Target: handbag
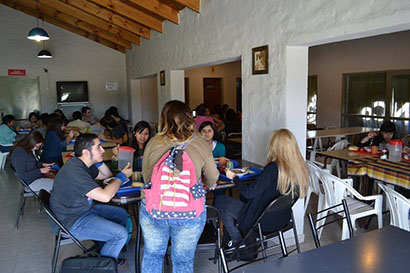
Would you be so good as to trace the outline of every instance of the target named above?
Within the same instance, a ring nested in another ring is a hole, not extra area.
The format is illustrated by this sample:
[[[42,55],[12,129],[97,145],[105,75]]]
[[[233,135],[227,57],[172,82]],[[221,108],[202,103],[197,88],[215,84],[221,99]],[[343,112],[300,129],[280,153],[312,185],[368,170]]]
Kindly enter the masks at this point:
[[[73,257],[70,257],[63,260],[60,273],[118,273],[117,266],[117,262],[114,258],[110,257],[101,256],[94,252],[90,253],[87,253]]]

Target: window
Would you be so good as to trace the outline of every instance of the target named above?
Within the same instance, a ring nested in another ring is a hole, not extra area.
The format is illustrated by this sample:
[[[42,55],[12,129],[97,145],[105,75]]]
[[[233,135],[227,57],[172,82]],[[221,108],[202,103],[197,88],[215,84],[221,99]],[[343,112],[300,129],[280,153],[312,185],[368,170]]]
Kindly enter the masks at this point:
[[[313,75],[315,76],[308,76],[308,91],[307,112],[307,124],[310,125],[316,125],[317,107],[317,75]]]
[[[342,117],[342,123],[345,127],[360,126],[379,128],[382,122],[386,119],[392,120],[396,125],[398,136],[401,137],[409,133],[410,92],[410,71],[396,71],[392,72],[363,73],[357,74],[343,74],[343,94]]]

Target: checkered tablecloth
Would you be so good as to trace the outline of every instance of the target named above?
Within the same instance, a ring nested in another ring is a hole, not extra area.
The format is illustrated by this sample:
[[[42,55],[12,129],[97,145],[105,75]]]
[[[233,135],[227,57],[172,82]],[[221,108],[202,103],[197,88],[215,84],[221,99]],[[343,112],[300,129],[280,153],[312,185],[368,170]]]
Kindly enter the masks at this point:
[[[410,161],[390,162],[392,161],[385,160],[378,158],[364,158],[353,160],[348,162],[348,175],[366,175],[371,178],[381,181],[399,186],[410,189]]]

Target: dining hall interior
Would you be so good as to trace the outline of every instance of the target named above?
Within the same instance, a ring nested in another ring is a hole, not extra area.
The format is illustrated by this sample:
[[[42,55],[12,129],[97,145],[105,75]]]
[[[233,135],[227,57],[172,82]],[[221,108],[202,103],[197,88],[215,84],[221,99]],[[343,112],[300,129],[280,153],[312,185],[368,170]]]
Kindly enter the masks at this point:
[[[187,0],[106,0],[0,0],[0,24],[4,33],[0,39],[0,109],[2,117],[10,113],[18,120],[27,118],[30,112],[51,113],[60,108],[71,121],[71,115],[85,106],[91,108],[94,117],[103,118],[110,107],[116,107],[121,117],[128,121],[130,132],[138,121],[145,120],[152,126],[153,134],[157,129],[163,107],[170,100],[181,100],[193,111],[203,103],[215,118],[217,113],[214,105],[228,105],[240,118],[240,130],[222,134],[228,159],[242,167],[262,170],[265,165],[272,133],[284,127],[293,134],[310,174],[309,189],[305,197],[292,203],[292,227],[284,232],[284,240],[289,250],[300,244],[300,249],[285,255],[279,249],[280,259],[266,259],[262,252],[257,262],[242,267],[240,272],[296,271],[303,267],[307,271],[326,272],[324,259],[341,267],[340,272],[351,272],[351,265],[358,272],[366,272],[365,257],[359,255],[360,251],[366,251],[368,264],[374,272],[405,272],[409,265],[401,254],[410,240],[408,219],[409,212],[410,164],[405,152],[398,162],[389,161],[390,148],[373,151],[371,145],[359,144],[371,132],[379,130],[386,119],[395,125],[395,138],[403,140],[404,148],[410,144],[404,139],[410,132],[410,6],[406,0],[378,1],[336,1],[314,0],[305,1]],[[5,165],[0,171],[0,264],[3,272],[51,272],[56,239],[49,226],[49,218],[35,196],[29,196],[19,217],[22,185],[11,167],[11,159],[4,156]],[[242,263],[237,259],[222,259],[226,251],[213,243],[196,246],[193,272],[226,272]],[[350,236],[347,217],[339,224],[315,234],[316,212],[336,204],[329,196],[338,183],[343,185],[344,196],[353,226]],[[144,249],[138,222],[134,219],[133,234],[124,254],[128,264],[118,272],[139,272],[143,254],[136,260],[137,250]],[[58,91],[58,83],[86,81],[88,96],[87,101],[64,103]],[[81,254],[82,250],[74,243],[61,246],[56,265],[58,273],[65,258]],[[38,42],[26,39],[28,32],[35,27],[41,27],[48,33],[50,40]],[[257,68],[255,57],[267,51],[263,69]],[[353,262],[340,265],[329,253],[345,255],[342,260]],[[240,194],[234,185],[224,193],[240,199]],[[171,272],[171,253],[164,263],[166,272]],[[219,230],[206,224],[205,231],[218,235]],[[127,211],[138,219],[136,211],[131,202]],[[39,52],[48,51],[52,58],[38,58]],[[393,207],[397,199],[403,200],[403,206]],[[87,248],[92,246],[92,241],[83,241]],[[315,174],[320,180],[314,186]],[[314,214],[311,223],[308,213]],[[323,246],[318,247],[316,237]],[[386,253],[392,251],[399,256]]]

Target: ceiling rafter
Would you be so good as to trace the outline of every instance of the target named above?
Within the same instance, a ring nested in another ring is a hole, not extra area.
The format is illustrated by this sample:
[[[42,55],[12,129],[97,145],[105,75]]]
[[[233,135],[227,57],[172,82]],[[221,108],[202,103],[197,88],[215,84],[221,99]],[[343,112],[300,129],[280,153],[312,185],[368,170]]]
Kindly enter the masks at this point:
[[[58,0],[38,0],[39,3],[46,5],[55,9],[70,16],[80,19],[88,24],[93,25],[101,29],[116,35],[125,40],[127,40],[140,46],[140,36],[125,29],[121,28],[95,16],[83,11],[66,4]]]
[[[130,2],[138,6],[154,13],[163,18],[172,22],[176,24],[179,24],[179,16],[178,11],[167,5],[159,1],[155,0],[127,0]]]
[[[147,39],[150,39],[150,29],[140,24],[126,18],[110,11],[95,4],[85,0],[60,0],[67,4],[89,13],[123,28],[124,28]]]
[[[163,26],[162,21],[139,10],[118,0],[88,0],[89,2],[93,2],[109,11],[114,12],[114,13],[144,25],[149,28],[153,29],[161,33],[163,32]]]
[[[200,0],[174,0],[177,2],[185,6],[198,13],[200,13]]]
[[[23,5],[21,0],[0,0],[0,4],[1,3],[9,7],[20,11],[26,14],[30,15],[34,17],[41,17],[45,21],[52,24],[62,28],[66,30],[77,34],[91,40],[99,43],[103,45],[124,53],[125,53],[125,47],[119,45],[113,42],[109,41],[94,34],[80,29],[50,16],[43,13],[38,13],[37,9],[32,9],[28,7]]]

